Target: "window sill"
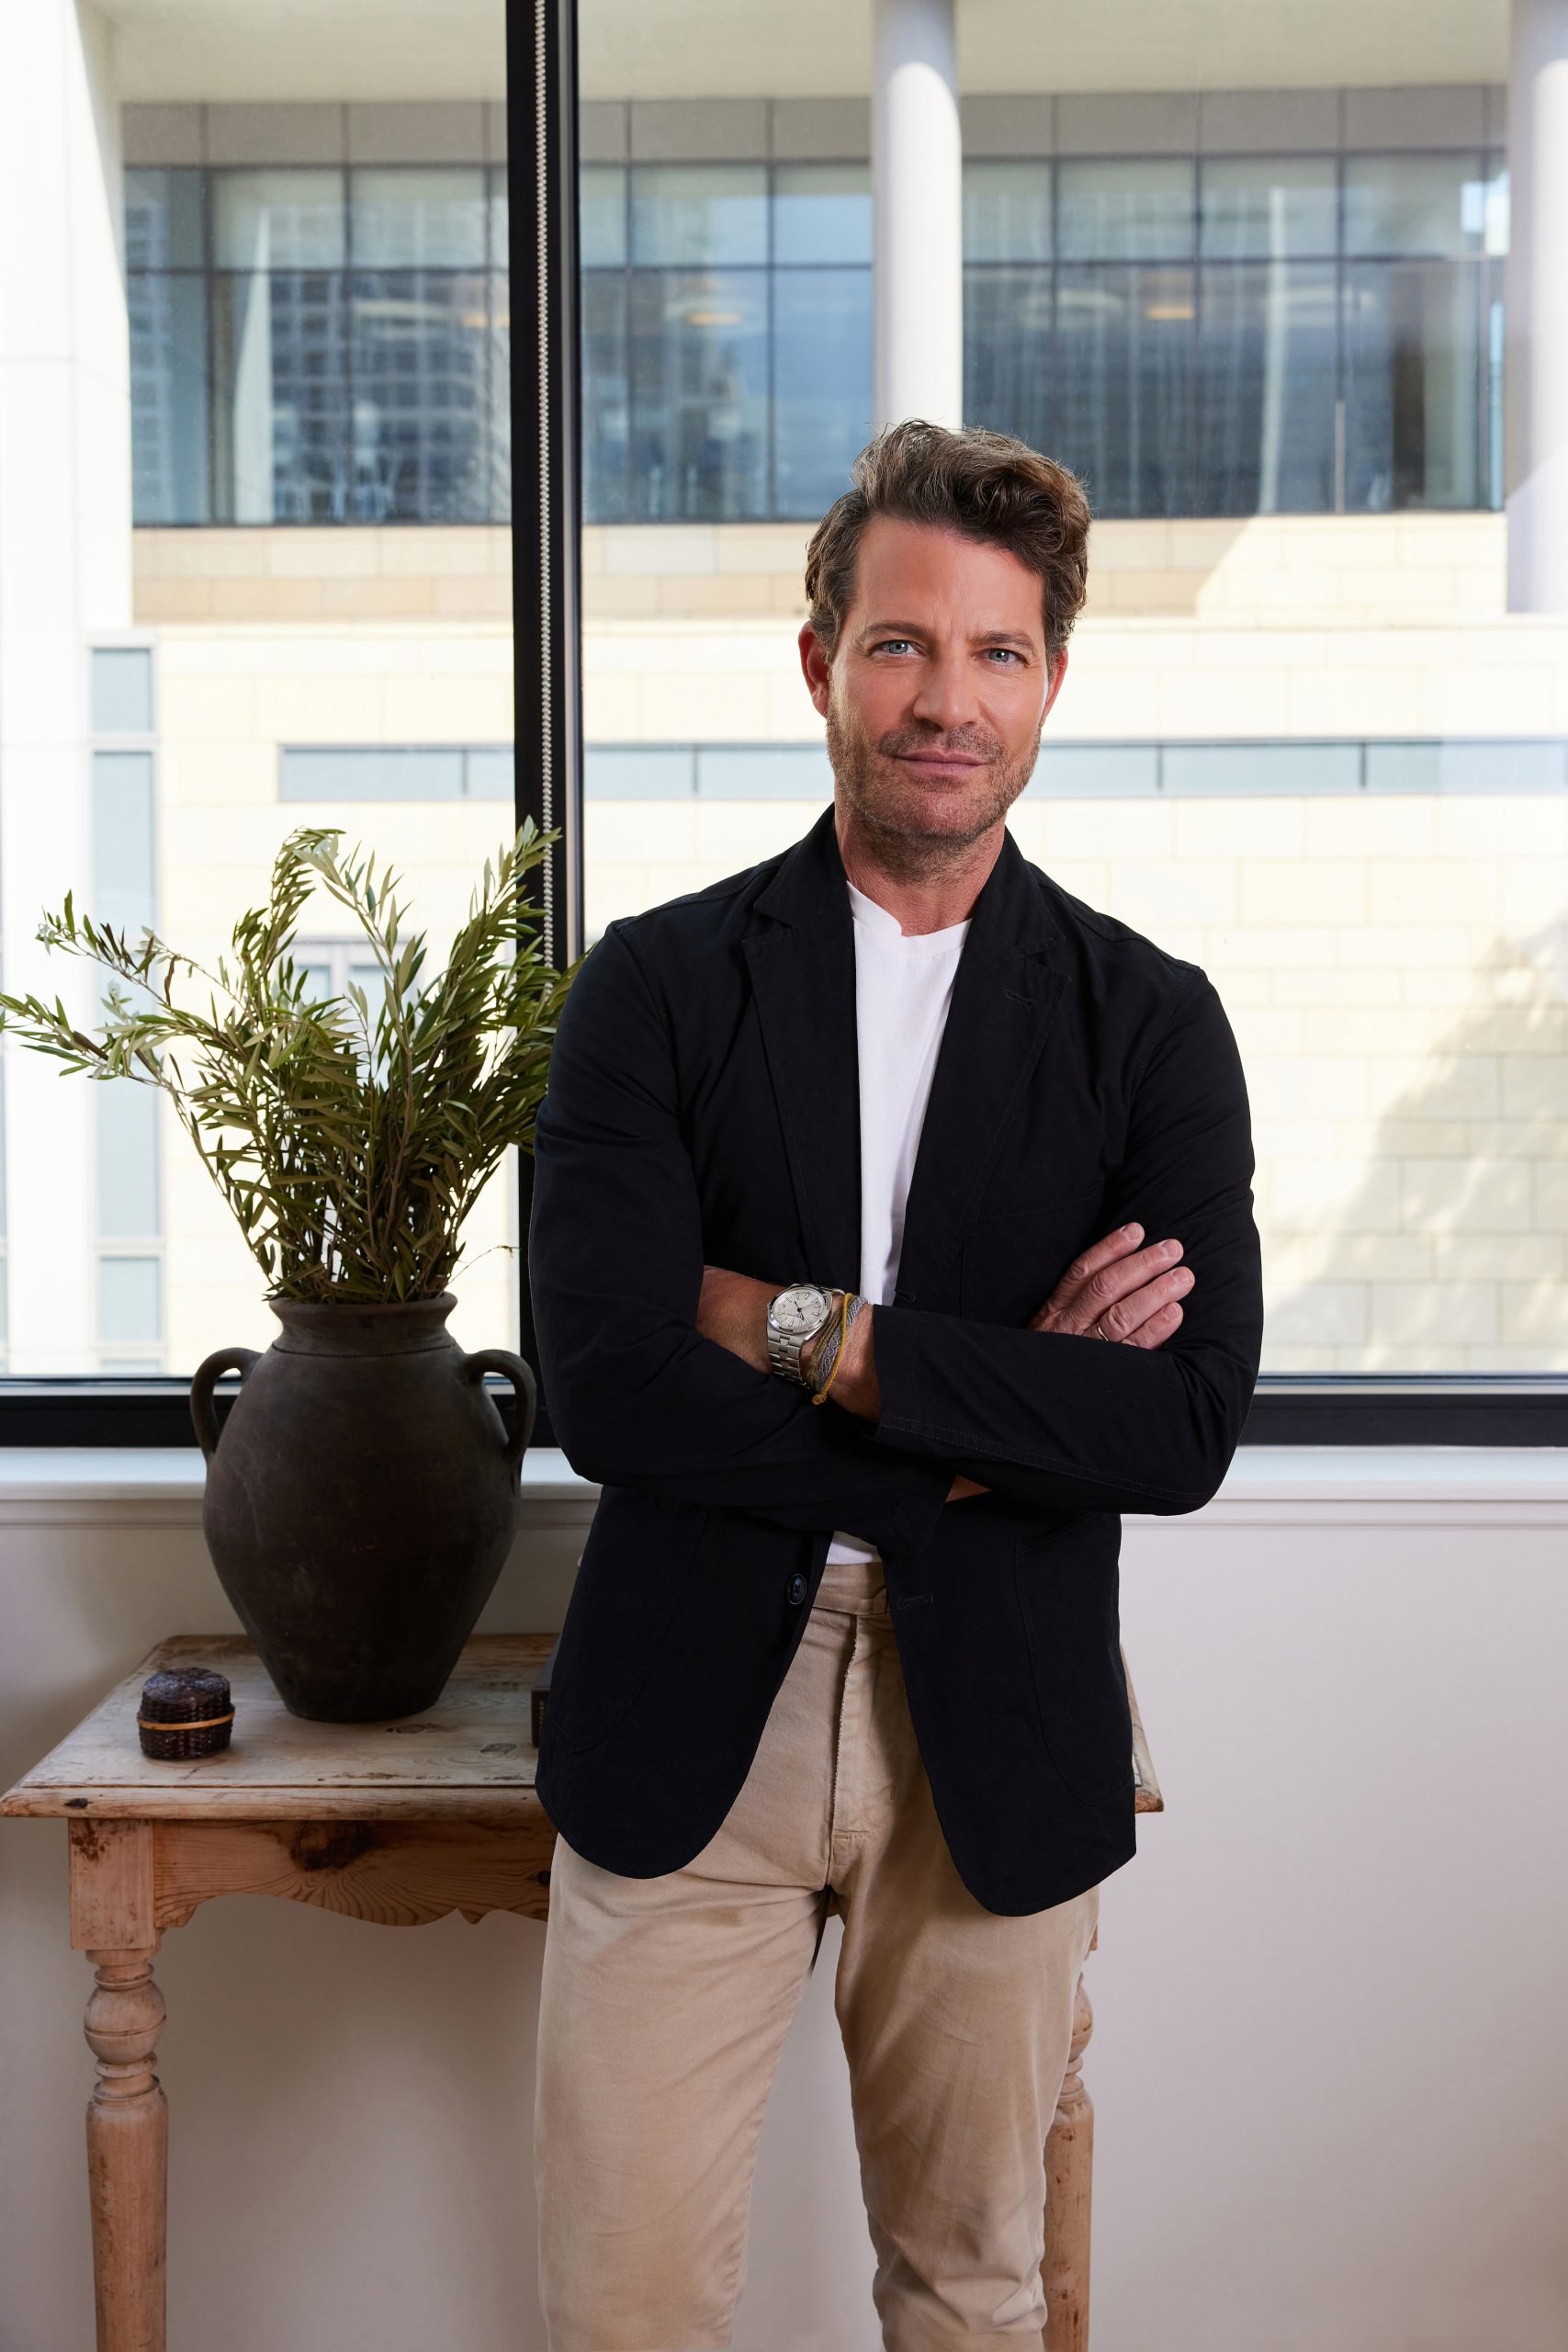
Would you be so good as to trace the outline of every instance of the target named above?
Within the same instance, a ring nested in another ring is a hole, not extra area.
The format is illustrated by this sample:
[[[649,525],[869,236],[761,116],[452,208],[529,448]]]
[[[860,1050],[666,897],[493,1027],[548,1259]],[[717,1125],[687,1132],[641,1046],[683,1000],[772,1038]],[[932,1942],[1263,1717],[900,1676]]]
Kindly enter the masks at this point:
[[[1201,1523],[1217,1528],[1306,1526],[1568,1527],[1568,1447],[1247,1447],[1240,1451],[1220,1492],[1201,1511],[1170,1518],[1128,1515],[1140,1533]],[[199,1527],[204,1466],[193,1449],[0,1448],[0,1526],[127,1526]],[[537,1449],[525,1458],[522,1487],[525,1516],[535,1517],[544,1509],[586,1514],[598,1489],[573,1471],[558,1449]]]

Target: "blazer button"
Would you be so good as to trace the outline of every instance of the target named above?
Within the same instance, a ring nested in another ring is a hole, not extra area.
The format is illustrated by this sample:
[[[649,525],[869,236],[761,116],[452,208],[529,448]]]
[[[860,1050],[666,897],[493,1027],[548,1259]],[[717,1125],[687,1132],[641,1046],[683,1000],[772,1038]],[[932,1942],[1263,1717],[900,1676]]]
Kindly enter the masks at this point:
[[[798,1605],[805,1600],[808,1587],[808,1580],[803,1573],[796,1572],[791,1578],[786,1589],[788,1600],[792,1605]]]

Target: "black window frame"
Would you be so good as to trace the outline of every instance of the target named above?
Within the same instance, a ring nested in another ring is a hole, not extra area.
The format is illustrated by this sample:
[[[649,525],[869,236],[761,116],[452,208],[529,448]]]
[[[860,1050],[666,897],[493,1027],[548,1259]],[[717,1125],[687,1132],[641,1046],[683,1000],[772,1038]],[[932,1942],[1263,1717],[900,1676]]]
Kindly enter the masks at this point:
[[[524,314],[517,289],[532,288],[536,332],[530,349],[514,332],[511,371],[513,494],[513,555],[517,820],[563,831],[542,872],[547,953],[561,961],[578,954],[583,938],[580,544],[581,510],[578,293],[576,0],[507,0],[508,149],[513,320]],[[1452,1445],[1484,1448],[1568,1444],[1568,1374],[1278,1374],[1262,1375],[1241,1442],[1292,1446]],[[0,1448],[169,1449],[191,1446],[187,1377],[0,1378]],[[538,1368],[525,1258],[520,1261],[522,1352]],[[526,1234],[533,1163],[520,1156],[520,1230]],[[545,1409],[534,1442],[553,1442]]]

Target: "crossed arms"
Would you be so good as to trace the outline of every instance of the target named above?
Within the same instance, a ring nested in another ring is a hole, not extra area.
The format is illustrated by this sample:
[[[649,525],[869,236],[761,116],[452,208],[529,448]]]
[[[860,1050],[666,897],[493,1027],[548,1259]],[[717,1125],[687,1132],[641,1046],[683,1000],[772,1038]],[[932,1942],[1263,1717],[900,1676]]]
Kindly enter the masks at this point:
[[[583,1476],[818,1532],[844,1529],[890,1551],[916,1544],[931,1533],[958,1476],[1029,1508],[1176,1512],[1196,1508],[1215,1490],[1234,1452],[1256,1376],[1261,1315],[1247,1095],[1234,1041],[1215,991],[1201,973],[1178,996],[1138,1075],[1124,1156],[1105,1201],[1105,1216],[1181,1239],[1194,1282],[1168,1345],[1105,1345],[1043,1310],[1022,1330],[905,1307],[872,1309],[876,1419],[810,1398],[701,1329],[705,1249],[696,1182],[681,1131],[674,1064],[665,1016],[630,944],[614,925],[582,966],[562,1018],[537,1130],[529,1264],[551,1417],[563,1449]]]

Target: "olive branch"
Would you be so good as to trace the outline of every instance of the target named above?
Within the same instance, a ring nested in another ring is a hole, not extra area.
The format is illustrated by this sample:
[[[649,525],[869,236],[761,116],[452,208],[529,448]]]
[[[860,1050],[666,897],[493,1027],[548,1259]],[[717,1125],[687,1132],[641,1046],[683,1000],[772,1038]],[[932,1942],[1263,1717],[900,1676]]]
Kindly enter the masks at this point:
[[[526,880],[557,837],[527,823],[485,869],[443,968],[425,978],[426,935],[406,930],[401,878],[359,849],[340,854],[341,831],[301,827],[283,842],[273,866],[267,903],[241,915],[215,970],[173,950],[149,930],[136,938],[79,912],[68,893],[62,912],[44,916],[37,936],[48,948],[81,958],[109,975],[96,1032],[77,1028],[62,1000],[0,994],[0,1029],[73,1071],[161,1088],[228,1204],[275,1297],[319,1303],[394,1303],[434,1296],[447,1287],[462,1255],[461,1227],[509,1147],[530,1150],[558,1020],[577,966],[559,971],[547,963]],[[383,985],[378,1005],[359,987],[321,998],[293,956],[300,912],[319,888],[349,913],[371,946]]]

